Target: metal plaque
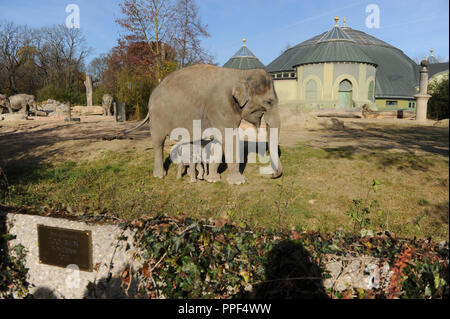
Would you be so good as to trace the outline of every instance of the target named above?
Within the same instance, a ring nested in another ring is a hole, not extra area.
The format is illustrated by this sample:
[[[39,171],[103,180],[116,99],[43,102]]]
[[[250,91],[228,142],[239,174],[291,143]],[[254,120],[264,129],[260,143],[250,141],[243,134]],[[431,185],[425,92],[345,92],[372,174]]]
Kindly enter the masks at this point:
[[[60,228],[41,225],[37,225],[39,253],[39,257],[40,263],[60,267],[66,267],[73,264],[78,266],[79,270],[92,272],[93,268],[92,263],[92,235],[91,231],[84,231]]]

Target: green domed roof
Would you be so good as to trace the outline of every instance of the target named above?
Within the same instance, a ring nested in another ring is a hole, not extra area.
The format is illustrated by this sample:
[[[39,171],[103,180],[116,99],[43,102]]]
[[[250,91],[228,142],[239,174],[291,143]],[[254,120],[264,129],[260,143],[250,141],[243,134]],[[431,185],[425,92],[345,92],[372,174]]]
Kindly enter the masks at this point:
[[[240,49],[222,66],[222,67],[239,69],[243,70],[254,69],[264,69],[265,67],[253,53],[248,48],[245,43],[245,38],[243,41],[244,43]]]
[[[418,78],[419,74],[417,64],[407,56],[400,50],[385,42],[363,32],[347,27],[339,27],[335,25],[330,31],[322,33],[295,46],[287,50],[266,67],[268,72],[292,71],[296,66],[313,63],[336,62],[351,62],[372,64],[377,66],[376,79],[376,89],[375,96],[378,98],[386,97],[399,98],[412,98],[416,92],[415,88],[418,84]]]
[[[293,66],[315,63],[336,62],[355,62],[372,64],[376,65],[373,60],[366,55],[358,46],[352,38],[342,29],[336,24],[332,29],[324,34],[317,42],[315,46],[304,55],[299,57],[296,61],[297,65]]]
[[[342,29],[336,23],[334,27],[329,31],[324,34],[318,41],[318,43],[326,41],[343,40],[343,41],[347,40],[351,42],[354,42],[354,40]]]
[[[316,45],[303,56],[296,61],[299,65],[315,63],[336,62],[355,62],[371,64],[376,65],[376,63],[361,50],[358,45],[352,42],[338,41],[332,40],[330,41],[320,42]]]
[[[449,69],[449,63],[447,62],[443,62],[441,63],[431,63],[428,68],[429,72],[429,76],[430,78],[437,74],[441,73],[446,72],[448,73]]]

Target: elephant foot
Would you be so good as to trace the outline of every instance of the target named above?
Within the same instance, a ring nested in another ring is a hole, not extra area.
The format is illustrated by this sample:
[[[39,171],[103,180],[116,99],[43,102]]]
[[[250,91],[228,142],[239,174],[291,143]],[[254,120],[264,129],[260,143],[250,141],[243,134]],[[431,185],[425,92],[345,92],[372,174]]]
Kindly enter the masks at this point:
[[[237,185],[244,184],[246,181],[246,179],[244,175],[240,174],[229,174],[227,177],[227,182],[231,185]]]
[[[156,170],[153,172],[153,176],[157,178],[163,179],[166,175],[166,172],[163,170]]]
[[[221,178],[220,179],[220,174],[216,174],[218,173],[214,174],[210,174],[205,177],[205,180],[208,182],[212,183],[219,182]]]

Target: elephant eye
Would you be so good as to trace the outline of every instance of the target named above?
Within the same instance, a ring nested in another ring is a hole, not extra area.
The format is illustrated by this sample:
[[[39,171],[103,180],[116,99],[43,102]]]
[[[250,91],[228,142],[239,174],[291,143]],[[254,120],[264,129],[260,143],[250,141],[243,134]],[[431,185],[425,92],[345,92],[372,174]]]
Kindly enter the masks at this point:
[[[273,102],[273,100],[269,99],[270,100],[266,100],[266,104],[269,106],[272,106]]]

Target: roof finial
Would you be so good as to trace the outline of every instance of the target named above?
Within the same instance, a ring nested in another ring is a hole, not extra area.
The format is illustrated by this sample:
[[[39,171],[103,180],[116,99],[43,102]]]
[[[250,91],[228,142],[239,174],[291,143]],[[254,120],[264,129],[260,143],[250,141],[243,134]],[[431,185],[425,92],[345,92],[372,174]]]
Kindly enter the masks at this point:
[[[246,38],[243,38],[242,41],[243,41],[243,45],[246,45]]]
[[[337,16],[334,18],[335,22],[335,26],[338,26],[339,17]]]
[[[434,49],[430,49],[430,54],[433,55]]]
[[[343,27],[346,27],[346,18],[344,18],[343,21]]]

